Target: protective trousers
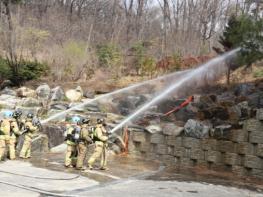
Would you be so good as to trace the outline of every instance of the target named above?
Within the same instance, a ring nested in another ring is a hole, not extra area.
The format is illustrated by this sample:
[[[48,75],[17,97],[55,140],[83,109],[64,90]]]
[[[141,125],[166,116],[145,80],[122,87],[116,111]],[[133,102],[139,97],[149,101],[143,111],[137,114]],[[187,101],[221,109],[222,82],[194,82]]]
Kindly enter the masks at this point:
[[[10,145],[10,140],[9,135],[1,135],[0,138],[0,160],[4,159],[5,152],[6,148],[6,145],[9,149]]]
[[[20,152],[20,157],[25,159],[26,158],[30,158],[31,156],[31,148],[32,138],[26,135],[25,136],[24,142],[22,148]]]
[[[94,152],[90,158],[87,165],[92,166],[99,157],[101,157],[101,168],[105,168],[107,164],[106,149],[106,145],[102,142],[99,141],[95,142],[95,148]]]
[[[16,146],[16,138],[17,137],[14,136],[10,137],[9,146],[9,156],[10,160],[14,160],[16,157],[16,148],[15,150]]]
[[[87,150],[87,145],[84,143],[79,143],[78,146],[78,154],[76,168],[81,169],[83,166],[84,161],[86,156]]]
[[[76,151],[76,145],[73,145],[67,144],[67,149],[65,157],[65,166],[69,166],[74,164],[73,163],[72,160],[75,155],[74,154]]]

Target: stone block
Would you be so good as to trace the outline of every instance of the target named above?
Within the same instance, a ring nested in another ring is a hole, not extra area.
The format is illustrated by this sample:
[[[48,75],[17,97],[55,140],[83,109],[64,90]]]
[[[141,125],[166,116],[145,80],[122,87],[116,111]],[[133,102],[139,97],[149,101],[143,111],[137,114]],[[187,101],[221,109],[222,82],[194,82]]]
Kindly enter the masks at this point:
[[[156,158],[156,153],[147,153],[146,156],[147,159],[151,160],[155,160]]]
[[[151,148],[151,145],[150,144],[145,142],[146,143],[141,143],[140,150],[142,152],[150,152]]]
[[[242,142],[237,144],[237,148],[235,149],[237,149],[237,153],[239,154],[246,155],[252,155],[254,152],[254,146],[251,144],[247,142]]]
[[[167,136],[166,141],[167,145],[178,147],[182,146],[182,137],[171,136]]]
[[[133,132],[133,141],[138,142],[145,142],[146,140],[146,134],[143,132]]]
[[[263,127],[262,130],[254,131],[250,132],[249,137],[249,142],[254,143],[263,143]]]
[[[221,161],[221,152],[215,151],[210,151],[210,149],[207,153],[207,157],[206,160],[210,162],[216,163],[220,163]]]
[[[260,157],[263,157],[263,142],[262,144],[258,144],[256,150],[256,155]]]
[[[165,139],[164,135],[160,134],[153,134],[152,136],[151,134],[150,141],[151,143],[156,144],[164,144],[165,140]]]
[[[220,139],[229,140],[230,136],[230,131],[232,127],[231,125],[221,125],[217,126],[213,129],[211,129],[210,134],[210,136],[214,138],[219,140]]]
[[[226,164],[234,166],[235,165],[241,165],[241,159],[239,155],[234,153],[225,153],[224,162]]]
[[[167,146],[167,154],[170,155],[174,155],[174,147],[172,146]]]
[[[263,121],[263,108],[259,108],[261,109],[257,109],[257,111],[256,116],[257,120]]]
[[[232,172],[237,175],[240,176],[246,176],[247,175],[247,171],[245,167],[237,165],[233,166],[232,167]]]
[[[183,147],[177,147],[179,148],[175,148],[174,151],[174,156],[179,157],[184,157],[185,153],[185,148]]]
[[[176,159],[175,158],[174,156],[168,155],[162,155],[161,157],[161,161],[166,164],[174,164]]]
[[[236,143],[234,143],[231,141],[218,141],[218,151],[223,152],[228,152],[235,153],[236,151]]]
[[[247,142],[248,140],[248,131],[246,130],[231,130],[230,133],[230,140],[234,142]]]
[[[261,179],[263,178],[263,170],[261,169],[253,169],[250,171],[250,175]]]
[[[263,159],[262,159],[259,157],[251,155],[246,155],[245,158],[244,166],[249,168],[262,169],[263,169]]]
[[[256,119],[249,119],[244,122],[244,126],[243,128],[248,131],[261,131],[262,133],[263,129],[263,122]]]
[[[181,158],[180,161],[180,166],[185,167],[192,167],[194,165],[194,161],[192,159],[188,158]]]
[[[211,138],[207,139],[202,139],[201,144],[202,149],[205,150],[217,150],[217,146],[218,142],[216,139],[212,139]]]
[[[186,148],[200,148],[201,146],[201,140],[199,139],[188,137],[184,137],[182,141],[182,145]]]
[[[197,160],[197,163],[196,163],[198,166],[208,168],[209,165],[207,161],[205,160]]]
[[[203,150],[199,149],[191,149],[190,156],[191,159],[200,160],[204,160],[205,159],[205,155]]]
[[[167,154],[167,150],[168,151],[167,145],[163,144],[158,144],[157,147],[157,153],[162,155]]]

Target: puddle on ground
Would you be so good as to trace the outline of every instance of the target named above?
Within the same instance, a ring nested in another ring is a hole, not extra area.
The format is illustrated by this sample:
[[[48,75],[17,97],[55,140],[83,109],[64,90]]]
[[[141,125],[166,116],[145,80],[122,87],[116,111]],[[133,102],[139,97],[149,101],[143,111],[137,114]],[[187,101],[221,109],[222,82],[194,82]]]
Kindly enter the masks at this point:
[[[188,168],[186,169],[184,168],[168,167],[162,171],[146,178],[147,180],[166,181],[174,181],[172,180],[191,182],[201,182],[209,184],[229,186],[256,191],[263,193],[263,184],[262,180],[252,177],[238,177],[232,173],[219,171],[218,172],[202,168]]]
[[[263,192],[263,185],[262,180],[257,179],[249,177],[241,178],[236,177],[232,173],[228,172],[217,172],[205,169],[195,168],[186,169],[171,167],[167,167],[163,170],[159,171],[160,164],[156,161],[148,161],[143,159],[130,156],[129,155],[125,156],[111,155],[108,159],[108,166],[109,170],[106,171],[94,170],[91,172],[87,171],[83,172],[78,171],[73,168],[65,168],[63,164],[64,164],[64,154],[58,153],[45,153],[47,154],[35,155],[28,161],[33,165],[37,167],[44,168],[55,171],[61,171],[75,174],[79,174],[99,182],[102,184],[109,183],[118,179],[123,179],[130,178],[134,177],[140,179],[152,180],[161,181],[170,181],[175,180],[179,181],[196,182],[201,182],[211,184],[229,186],[240,188],[247,189],[260,192]],[[189,193],[195,193],[195,191],[189,191]]]

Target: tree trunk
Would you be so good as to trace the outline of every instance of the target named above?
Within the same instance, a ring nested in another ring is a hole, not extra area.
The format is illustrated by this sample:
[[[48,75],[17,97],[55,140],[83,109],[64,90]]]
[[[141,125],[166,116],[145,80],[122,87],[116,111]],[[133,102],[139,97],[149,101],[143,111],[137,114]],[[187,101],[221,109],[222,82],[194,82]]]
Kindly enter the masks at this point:
[[[15,32],[12,20],[11,12],[10,8],[11,0],[5,0],[4,3],[6,11],[6,14],[8,22],[8,31],[9,33],[8,38],[8,42],[9,56],[11,57],[9,57],[12,62],[15,62],[16,58],[16,50],[15,46],[16,48],[15,37]]]

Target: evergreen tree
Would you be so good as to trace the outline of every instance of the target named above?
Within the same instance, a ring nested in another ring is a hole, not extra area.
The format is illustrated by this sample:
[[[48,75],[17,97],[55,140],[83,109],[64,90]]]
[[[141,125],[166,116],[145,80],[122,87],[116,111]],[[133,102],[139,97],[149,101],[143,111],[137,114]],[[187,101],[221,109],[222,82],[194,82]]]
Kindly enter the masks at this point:
[[[223,46],[225,52],[236,48],[241,47],[241,49],[238,54],[236,61],[229,63],[229,69],[227,74],[228,84],[230,80],[230,71],[233,70],[242,65],[249,67],[255,62],[263,58],[263,19],[257,19],[251,16],[244,15],[239,17],[233,16],[230,17],[226,27],[222,35],[219,39],[219,43]],[[217,49],[216,51],[223,52]]]

